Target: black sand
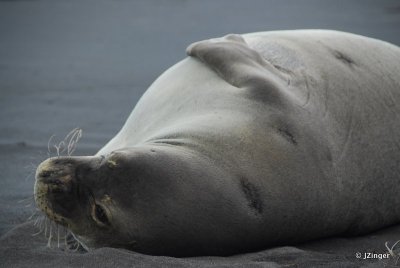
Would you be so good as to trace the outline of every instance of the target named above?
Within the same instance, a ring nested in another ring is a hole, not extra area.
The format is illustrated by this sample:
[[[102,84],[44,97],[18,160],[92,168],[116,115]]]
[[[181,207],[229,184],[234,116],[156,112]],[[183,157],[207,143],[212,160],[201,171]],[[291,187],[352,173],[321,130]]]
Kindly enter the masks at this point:
[[[184,57],[185,48],[191,42],[227,34],[286,29],[319,28],[342,30],[369,36],[400,45],[400,1],[316,1],[309,0],[293,1],[196,1],[192,0],[150,1],[99,0],[95,1],[31,1],[0,1],[0,226],[0,266],[7,267],[137,267],[211,267],[350,267],[395,265],[395,258],[366,260],[356,258],[355,254],[367,252],[384,253],[386,240],[390,245],[400,239],[400,225],[365,236],[354,238],[334,238],[295,246],[270,249],[259,252],[226,258],[210,257],[179,259],[167,257],[153,257],[117,249],[106,248],[95,250],[85,254],[63,251],[53,242],[52,248],[46,247],[47,241],[43,235],[32,236],[37,230],[28,219],[34,209],[32,201],[35,167],[47,157],[47,143],[51,135],[56,134],[59,140],[75,127],[81,127],[84,132],[75,155],[91,155],[104,145],[121,127],[140,96],[161,72]]]

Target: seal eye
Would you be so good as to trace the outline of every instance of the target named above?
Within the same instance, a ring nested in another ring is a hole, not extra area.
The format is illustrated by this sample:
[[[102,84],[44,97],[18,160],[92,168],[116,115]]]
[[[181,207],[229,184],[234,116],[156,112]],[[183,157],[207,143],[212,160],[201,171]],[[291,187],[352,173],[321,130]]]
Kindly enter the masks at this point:
[[[95,221],[99,224],[103,226],[109,224],[109,221],[107,215],[105,211],[100,205],[96,204],[94,206],[92,215]]]

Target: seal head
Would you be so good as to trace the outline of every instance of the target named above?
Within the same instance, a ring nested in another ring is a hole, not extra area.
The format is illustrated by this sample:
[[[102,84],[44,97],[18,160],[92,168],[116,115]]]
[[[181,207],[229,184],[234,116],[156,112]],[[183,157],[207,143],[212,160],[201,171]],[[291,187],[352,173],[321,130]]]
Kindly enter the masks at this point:
[[[242,227],[231,223],[231,228],[220,229],[229,224],[229,214],[234,210],[239,211],[238,217],[246,217],[248,208],[233,198],[238,190],[236,185],[228,186],[225,181],[229,176],[223,171],[211,165],[196,154],[167,145],[147,145],[145,146],[118,150],[104,156],[66,157],[57,157],[46,160],[37,168],[35,190],[35,200],[40,209],[46,213],[49,218],[71,230],[76,238],[87,248],[96,248],[105,246],[120,247],[156,255],[164,255],[187,256],[210,251],[209,237],[214,236],[215,254],[223,254],[237,252],[237,248],[230,245],[229,241],[240,239],[243,235],[232,235]],[[210,203],[221,204],[225,204],[224,208],[211,206]],[[250,239],[243,239],[244,244],[250,243]],[[220,188],[226,187],[221,195]],[[200,168],[207,165],[207,169]],[[220,226],[221,221],[226,223]]]

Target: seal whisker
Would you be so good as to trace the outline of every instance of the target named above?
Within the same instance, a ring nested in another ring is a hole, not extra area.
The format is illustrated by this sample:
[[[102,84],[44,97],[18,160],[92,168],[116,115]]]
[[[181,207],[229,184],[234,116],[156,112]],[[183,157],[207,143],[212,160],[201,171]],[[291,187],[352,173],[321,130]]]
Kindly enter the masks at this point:
[[[30,196],[30,197],[25,198],[18,201],[16,202],[19,204],[20,204],[27,201],[32,201],[30,200],[34,199],[34,196]]]
[[[51,242],[53,237],[52,230],[52,225],[50,222],[49,235],[48,240],[47,247],[51,248]]]
[[[45,226],[46,217],[44,216],[40,219],[39,224],[40,225],[38,225],[41,230],[43,231]]]
[[[67,134],[63,140],[57,143],[53,144],[52,143],[56,135],[53,134],[49,139],[48,142],[47,146],[48,150],[48,157],[50,157],[52,153],[51,148],[55,148],[55,152],[57,156],[58,157],[62,155],[65,152],[67,156],[71,156],[75,150],[78,142],[82,136],[82,129],[78,128],[74,128]]]
[[[38,216],[33,224],[33,225],[39,227],[40,229],[41,225],[41,224],[43,220],[44,216],[42,215],[38,215]]]
[[[51,153],[50,144],[52,140],[55,136],[55,134],[53,134],[49,139],[47,145],[48,153],[48,157],[50,157]]]
[[[66,250],[67,250],[71,252],[76,252],[78,251],[80,247],[80,243],[79,242],[71,231],[67,229],[65,229],[65,246]]]
[[[79,247],[80,247],[80,243],[79,242],[72,233],[73,232],[68,231],[69,240],[70,241],[66,240],[66,245],[68,250],[72,252],[74,252],[78,251]]]
[[[64,245],[65,249],[68,249],[67,239],[67,235],[68,231],[66,229],[64,232]]]
[[[57,247],[60,248],[60,235],[59,230],[59,226],[57,223],[56,227],[57,225]]]
[[[82,130],[79,128],[75,128],[67,135],[66,140],[68,136],[69,138],[69,140],[67,148],[67,153],[69,157],[75,150],[76,148],[76,146],[78,142],[82,136]]]
[[[36,216],[38,212],[36,211],[34,211],[27,219],[27,221],[32,220],[34,216]]]
[[[49,219],[45,218],[44,225],[44,233],[46,239],[47,237],[47,220]]]
[[[39,228],[43,230],[44,232],[45,226],[46,217],[44,215],[39,222]]]
[[[42,233],[43,231],[43,222],[45,218],[45,216],[41,215],[40,214],[36,220],[35,219],[34,226],[37,227],[38,227],[39,231],[36,233],[32,234],[32,236],[36,236]]]
[[[42,233],[43,231],[44,230],[40,230],[36,233],[32,234],[32,236],[36,236]]]
[[[60,141],[58,145],[54,145],[55,149],[56,147],[56,152],[58,157],[62,155],[61,154],[65,151],[65,143],[64,141]]]
[[[32,162],[31,161],[28,165],[24,166],[24,169],[30,169],[32,172],[32,170],[35,171],[37,167],[37,165],[36,165]]]
[[[37,226],[39,221],[40,221],[41,217],[45,217],[40,215],[35,219],[34,224],[34,226]],[[35,215],[34,213],[31,217],[35,216]]]
[[[30,162],[29,165],[28,165],[23,168],[27,170],[27,174],[24,179],[25,182],[29,180],[28,179],[31,177],[35,177],[33,175],[35,174],[38,164],[34,164],[33,162]]]

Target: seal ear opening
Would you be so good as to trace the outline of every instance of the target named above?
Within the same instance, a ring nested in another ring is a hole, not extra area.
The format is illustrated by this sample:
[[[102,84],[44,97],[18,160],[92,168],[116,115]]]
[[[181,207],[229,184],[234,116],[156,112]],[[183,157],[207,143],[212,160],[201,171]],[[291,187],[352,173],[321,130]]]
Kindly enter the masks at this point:
[[[257,51],[249,47],[244,38],[239,35],[231,34],[221,38],[213,39],[197,42],[190,45],[186,51],[187,55],[198,59],[212,69],[223,79],[230,84],[238,88],[245,89],[251,91],[258,91],[254,94],[259,96],[261,89],[263,94],[269,95],[269,99],[273,100],[278,98],[282,95],[284,87],[287,83],[287,77],[270,63],[263,58]]]

